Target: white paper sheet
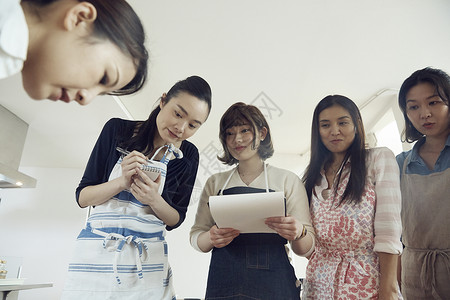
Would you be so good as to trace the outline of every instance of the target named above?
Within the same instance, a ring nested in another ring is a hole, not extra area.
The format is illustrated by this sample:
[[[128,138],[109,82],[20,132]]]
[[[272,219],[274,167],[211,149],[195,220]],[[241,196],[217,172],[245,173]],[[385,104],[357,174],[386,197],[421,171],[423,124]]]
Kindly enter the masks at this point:
[[[211,213],[216,223],[219,228],[233,228],[238,230],[242,233],[270,233],[275,232],[264,223],[265,218],[277,216],[285,216],[285,201],[283,192],[272,192],[268,193],[235,194],[229,195],[209,196],[209,205]]]

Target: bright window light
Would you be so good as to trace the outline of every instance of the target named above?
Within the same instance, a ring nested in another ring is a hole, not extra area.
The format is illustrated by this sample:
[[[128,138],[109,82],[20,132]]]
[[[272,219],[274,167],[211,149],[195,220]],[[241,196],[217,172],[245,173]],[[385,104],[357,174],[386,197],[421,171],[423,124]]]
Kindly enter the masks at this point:
[[[392,121],[387,125],[376,133],[377,140],[378,144],[377,146],[382,147],[382,146],[387,147],[396,155],[402,152],[402,145],[400,140],[400,136],[398,132],[397,125],[395,121]]]

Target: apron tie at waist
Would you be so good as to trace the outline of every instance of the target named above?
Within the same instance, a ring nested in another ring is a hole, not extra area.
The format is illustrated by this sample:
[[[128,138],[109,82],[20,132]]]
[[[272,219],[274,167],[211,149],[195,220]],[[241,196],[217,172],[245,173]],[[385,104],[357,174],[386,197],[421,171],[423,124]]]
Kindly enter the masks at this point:
[[[346,278],[348,269],[352,266],[355,268],[358,273],[364,276],[368,276],[368,272],[360,265],[355,257],[369,256],[371,254],[359,251],[358,252],[350,250],[329,250],[319,247],[314,250],[324,257],[329,257],[338,259],[340,261],[334,265],[336,273],[339,264],[347,264],[347,268],[346,266],[339,275],[339,281],[341,284],[345,283]]]
[[[346,252],[343,256],[343,260],[345,260],[348,264],[352,266],[362,275],[366,276],[368,275],[367,271],[363,269],[363,268],[358,262],[355,258],[355,256],[359,256],[353,251],[348,251],[350,252]]]
[[[133,244],[135,249],[135,258],[138,276],[141,280],[143,277],[142,263],[141,259],[146,259],[148,254],[147,253],[148,248],[142,239],[132,235],[124,236],[120,234],[116,233],[106,233],[100,230],[96,229],[91,229],[92,233],[99,235],[104,237],[103,242],[103,247],[108,251],[115,251],[115,258],[113,264],[113,268],[114,274],[118,284],[121,284],[121,282],[118,274],[117,263],[121,252],[125,244]]]
[[[436,287],[436,272],[435,267],[436,261],[438,256],[442,256],[444,259],[448,274],[450,275],[450,249],[436,249],[432,250],[428,249],[424,249],[410,248],[408,247],[410,250],[420,252],[426,252],[422,265],[421,270],[420,279],[423,286],[427,286],[431,285],[432,292],[433,296],[437,299],[443,299],[437,292]]]

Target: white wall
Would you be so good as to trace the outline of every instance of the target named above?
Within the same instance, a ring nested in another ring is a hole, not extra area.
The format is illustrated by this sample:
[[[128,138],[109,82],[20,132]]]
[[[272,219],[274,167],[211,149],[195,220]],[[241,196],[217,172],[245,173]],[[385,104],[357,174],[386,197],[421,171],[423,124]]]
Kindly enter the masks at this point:
[[[86,211],[77,207],[74,192],[84,170],[68,169],[24,168],[22,171],[37,179],[37,186],[33,189],[6,189],[0,190],[1,201],[0,206],[0,256],[14,256],[23,258],[22,278],[26,278],[26,283],[54,283],[54,287],[22,291],[18,294],[20,300],[48,300],[59,299],[63,286],[69,260],[77,234],[84,224]]]

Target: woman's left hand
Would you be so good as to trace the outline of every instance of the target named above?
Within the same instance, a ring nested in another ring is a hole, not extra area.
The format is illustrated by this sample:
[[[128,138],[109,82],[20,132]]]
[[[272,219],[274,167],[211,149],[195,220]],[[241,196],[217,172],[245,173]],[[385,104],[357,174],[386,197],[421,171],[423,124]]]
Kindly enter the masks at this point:
[[[143,171],[136,167],[136,174],[133,178],[133,181],[131,185],[130,190],[133,196],[139,201],[143,204],[147,205],[152,206],[153,202],[160,197],[158,191],[160,183],[160,174],[155,181],[151,180]]]
[[[295,240],[296,237],[300,235],[303,228],[302,224],[292,216],[288,216],[284,217],[280,216],[281,217],[270,217],[265,220],[265,224],[270,228],[274,230],[281,236],[286,239],[290,241]]]

